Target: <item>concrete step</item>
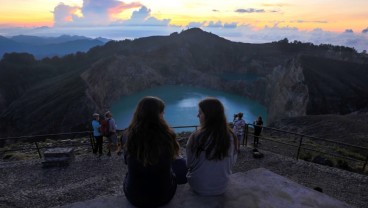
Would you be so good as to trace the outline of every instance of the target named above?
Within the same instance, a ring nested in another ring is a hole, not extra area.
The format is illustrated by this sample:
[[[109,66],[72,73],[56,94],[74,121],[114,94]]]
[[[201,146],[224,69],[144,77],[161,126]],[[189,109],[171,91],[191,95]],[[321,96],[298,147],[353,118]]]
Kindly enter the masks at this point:
[[[283,177],[264,168],[259,168],[244,172],[240,172],[233,174],[226,192],[221,196],[206,197],[200,196],[191,191],[189,184],[179,185],[174,198],[163,208],[195,208],[199,207],[208,208],[237,208],[241,207],[254,208],[302,208],[306,207],[341,208],[353,207],[345,203],[333,198],[325,194],[303,186],[294,182],[287,178]],[[124,196],[112,196],[110,197],[103,197],[62,206],[64,208],[86,208],[84,207],[95,208],[101,207],[108,208],[116,208],[121,207],[134,208]]]

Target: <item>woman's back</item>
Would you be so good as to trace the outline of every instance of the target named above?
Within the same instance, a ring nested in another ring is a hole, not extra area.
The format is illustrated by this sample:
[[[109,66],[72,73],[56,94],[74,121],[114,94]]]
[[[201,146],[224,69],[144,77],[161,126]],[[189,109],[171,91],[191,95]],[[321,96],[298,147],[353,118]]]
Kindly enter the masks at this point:
[[[205,98],[199,102],[198,116],[201,128],[191,135],[188,141],[186,150],[187,152],[188,182],[196,193],[203,195],[218,195],[224,193],[227,186],[232,167],[236,160],[237,148],[237,139],[228,125],[222,104],[217,98]]]
[[[197,158],[196,155],[189,147],[198,145],[200,139],[199,132],[197,132],[192,134],[188,141],[187,146],[187,167],[189,168],[187,176],[188,182],[192,188],[195,192],[201,195],[218,195],[224,193],[227,186],[232,167],[236,161],[235,147],[234,142],[234,138],[231,136],[229,136],[230,143],[230,147],[227,156],[220,160],[208,160],[206,157],[206,152],[203,150]]]
[[[169,202],[174,195],[177,187],[175,176],[172,171],[172,162],[178,154],[179,146],[176,140],[176,135],[169,127],[163,118],[164,106],[164,102],[160,99],[156,97],[144,97],[138,104],[131,123],[128,128],[127,133],[127,141],[125,147],[125,160],[128,167],[128,171],[124,183],[124,191],[127,198],[133,205],[140,207],[154,207],[161,206]]]
[[[176,189],[176,182],[175,177],[171,169],[172,160],[168,152],[167,152],[160,155],[158,163],[153,165],[148,165],[144,166],[137,158],[131,155],[126,155],[126,162],[128,166],[128,172],[125,179],[124,184],[124,191],[130,200],[133,205],[141,207],[153,207],[165,204],[172,198],[175,193]]]

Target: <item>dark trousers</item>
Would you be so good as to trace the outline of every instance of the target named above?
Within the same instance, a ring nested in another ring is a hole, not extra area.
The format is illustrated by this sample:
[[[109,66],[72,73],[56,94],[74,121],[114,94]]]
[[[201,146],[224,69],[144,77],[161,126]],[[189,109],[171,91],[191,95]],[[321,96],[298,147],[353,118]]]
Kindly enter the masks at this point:
[[[260,144],[259,143],[260,132],[255,132],[254,135],[254,147],[256,147]]]
[[[103,136],[94,136],[95,140],[95,144],[93,152],[96,154],[98,152],[101,156],[102,154],[102,150],[103,140]]]

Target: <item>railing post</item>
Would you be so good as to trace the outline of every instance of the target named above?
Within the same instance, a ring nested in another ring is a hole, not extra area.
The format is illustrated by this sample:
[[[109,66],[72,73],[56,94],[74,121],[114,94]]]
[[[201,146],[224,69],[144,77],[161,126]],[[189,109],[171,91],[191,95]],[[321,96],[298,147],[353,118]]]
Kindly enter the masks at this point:
[[[40,160],[42,157],[42,155],[41,155],[39,147],[37,142],[35,142],[35,145],[37,149]]]
[[[93,132],[92,132],[89,134],[91,146],[92,147],[92,151],[93,151],[95,147],[94,146],[93,136]]]
[[[247,146],[247,144],[249,129],[248,124],[245,124],[245,128],[244,126],[245,130],[245,138],[243,140],[243,147],[244,145]]]
[[[368,162],[368,154],[365,161],[365,162],[363,166],[363,171],[362,169],[363,173],[364,173],[366,166]]]
[[[298,160],[299,158],[300,151],[302,143],[303,137],[302,135],[300,138],[300,140],[297,153],[296,159]]]

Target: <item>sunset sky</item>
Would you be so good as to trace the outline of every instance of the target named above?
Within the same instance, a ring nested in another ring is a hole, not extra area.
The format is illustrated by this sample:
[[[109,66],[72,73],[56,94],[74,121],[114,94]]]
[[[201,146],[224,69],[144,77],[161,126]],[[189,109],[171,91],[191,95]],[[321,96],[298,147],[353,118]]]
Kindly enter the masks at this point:
[[[183,29],[194,27],[199,27],[206,31],[209,31],[231,40],[245,42],[268,42],[285,38],[306,42],[339,44],[354,47],[358,50],[368,50],[368,0],[269,0],[265,1],[257,0],[229,0],[225,1],[207,0],[143,0],[137,1],[97,0],[0,0],[0,35],[7,36],[12,36],[20,34],[46,36],[55,36],[63,34],[82,35],[93,37],[99,36],[114,39],[134,38],[152,35],[167,35],[173,32],[179,32]]]

